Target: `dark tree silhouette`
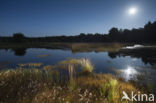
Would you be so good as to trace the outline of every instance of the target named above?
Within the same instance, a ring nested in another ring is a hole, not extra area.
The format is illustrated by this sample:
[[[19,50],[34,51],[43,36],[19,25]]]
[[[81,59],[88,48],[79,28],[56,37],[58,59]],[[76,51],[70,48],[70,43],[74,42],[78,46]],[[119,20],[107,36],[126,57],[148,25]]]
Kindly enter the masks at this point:
[[[13,33],[13,38],[18,38],[16,39],[20,38],[18,39],[25,38],[24,34],[20,33],[15,33],[14,35]]]
[[[109,30],[109,33],[110,37],[116,37],[116,34],[120,33],[119,32],[117,28],[113,27],[113,28]]]
[[[24,41],[25,36],[23,35],[25,34],[19,33],[15,33],[14,35],[13,33],[13,38],[15,42],[20,42]]]
[[[125,30],[119,29],[114,27],[110,29],[108,34],[104,34],[96,33],[94,34],[90,33],[86,34],[84,33],[80,33],[80,35],[72,36],[57,36],[39,37],[25,37],[24,34],[20,33],[17,33],[13,34],[13,37],[0,37],[0,42],[119,42],[126,43],[124,42],[135,43],[156,43],[156,22],[150,23],[152,22],[147,22],[149,23],[145,24],[144,28],[139,28],[137,29],[133,28],[132,30],[124,29]]]

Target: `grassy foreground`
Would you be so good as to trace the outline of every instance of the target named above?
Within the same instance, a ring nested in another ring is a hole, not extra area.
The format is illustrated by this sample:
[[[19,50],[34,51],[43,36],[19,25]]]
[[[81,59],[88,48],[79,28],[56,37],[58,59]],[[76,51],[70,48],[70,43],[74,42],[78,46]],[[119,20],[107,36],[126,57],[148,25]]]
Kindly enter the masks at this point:
[[[93,66],[91,64],[89,60],[81,59],[69,59],[71,60],[67,60],[60,63],[56,66],[45,66],[41,69],[37,69],[34,64],[32,69],[27,69],[22,66],[26,66],[21,64],[19,68],[1,71],[0,74],[0,103],[121,103],[121,99],[123,95],[122,92],[125,91],[130,95],[131,91],[137,92],[139,90],[131,84],[123,81],[117,78],[110,74],[100,74],[92,73]],[[63,70],[68,71],[68,75],[61,75],[61,71],[54,69],[56,68],[63,68]],[[83,68],[80,72],[76,73],[74,71],[76,70],[74,70],[76,66]],[[128,101],[122,101],[122,103],[131,103]]]

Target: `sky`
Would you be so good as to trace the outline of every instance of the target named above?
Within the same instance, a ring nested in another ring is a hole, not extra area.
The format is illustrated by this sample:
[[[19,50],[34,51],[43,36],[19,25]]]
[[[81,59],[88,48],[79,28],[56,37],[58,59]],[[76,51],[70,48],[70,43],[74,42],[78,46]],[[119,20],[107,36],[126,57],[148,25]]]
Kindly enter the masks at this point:
[[[10,36],[14,33],[20,32],[27,36],[33,37],[40,36],[48,36],[71,35],[77,35],[81,33],[108,33],[112,27],[116,27],[120,29],[127,29],[138,28],[142,27],[149,21],[156,21],[156,0],[0,0],[0,36]],[[135,7],[136,11],[134,15],[130,14],[128,10]]]

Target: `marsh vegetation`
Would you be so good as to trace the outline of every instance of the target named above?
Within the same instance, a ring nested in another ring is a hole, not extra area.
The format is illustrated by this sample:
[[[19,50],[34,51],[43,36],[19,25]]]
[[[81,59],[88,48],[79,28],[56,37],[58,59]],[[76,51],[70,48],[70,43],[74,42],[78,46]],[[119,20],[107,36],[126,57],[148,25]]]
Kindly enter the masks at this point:
[[[81,58],[83,59],[68,59],[58,63],[57,65],[51,66],[52,67],[48,66],[50,68],[45,68],[46,66],[42,67],[44,68],[38,68],[42,65],[40,64],[33,63],[29,64],[18,64],[20,65],[16,69],[12,69],[6,70],[0,72],[0,98],[1,102],[6,103],[44,103],[79,103],[120,103],[121,101],[121,97],[123,96],[122,92],[123,90],[129,93],[132,91],[137,92],[138,90],[144,92],[146,92],[136,87],[132,84],[128,82],[124,82],[121,78],[118,78],[110,74],[97,74],[92,72],[93,68],[93,66],[89,60],[85,59]],[[77,68],[81,70],[79,72],[75,72]],[[67,74],[61,74],[62,70],[64,71],[62,72],[67,72]],[[129,101],[123,101],[123,103],[127,103]]]

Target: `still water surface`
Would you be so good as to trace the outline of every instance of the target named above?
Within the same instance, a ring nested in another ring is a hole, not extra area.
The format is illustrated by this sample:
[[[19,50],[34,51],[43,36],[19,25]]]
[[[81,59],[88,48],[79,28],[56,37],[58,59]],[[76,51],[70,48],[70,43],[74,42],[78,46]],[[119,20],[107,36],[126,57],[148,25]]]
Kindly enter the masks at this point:
[[[146,49],[128,50],[117,52],[105,52],[107,51],[101,52],[93,52],[95,51],[87,52],[74,52],[74,53],[70,50],[69,49],[65,50],[59,49],[55,49],[35,48],[30,48],[24,49],[20,48],[22,49],[11,50],[13,49],[4,50],[6,49],[1,49],[0,52],[0,70],[12,68],[17,68],[18,64],[29,63],[42,63],[45,65],[54,65],[61,61],[62,61],[68,58],[86,58],[90,60],[94,66],[94,72],[99,73],[112,73],[120,76],[127,81],[133,79],[133,80],[137,80],[140,82],[149,83],[156,87],[156,75],[155,77],[156,71],[156,57],[155,59],[156,54],[155,49]],[[137,79],[139,74],[141,76],[141,80]],[[120,74],[117,74],[116,71],[120,71]],[[42,55],[46,55],[47,56],[42,56]]]

